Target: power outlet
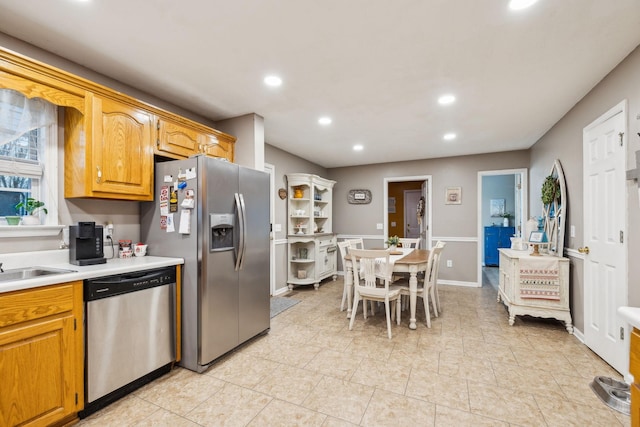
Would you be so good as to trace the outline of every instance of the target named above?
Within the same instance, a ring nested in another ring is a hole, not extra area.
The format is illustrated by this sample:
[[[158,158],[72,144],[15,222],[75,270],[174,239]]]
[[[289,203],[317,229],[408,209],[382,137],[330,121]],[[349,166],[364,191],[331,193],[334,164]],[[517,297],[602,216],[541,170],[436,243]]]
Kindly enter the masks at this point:
[[[446,263],[447,267],[449,268],[453,267],[453,261],[451,260],[447,260]]]
[[[107,241],[107,240],[109,236],[112,240],[113,238],[114,227],[112,223],[107,223],[103,228],[103,241]]]

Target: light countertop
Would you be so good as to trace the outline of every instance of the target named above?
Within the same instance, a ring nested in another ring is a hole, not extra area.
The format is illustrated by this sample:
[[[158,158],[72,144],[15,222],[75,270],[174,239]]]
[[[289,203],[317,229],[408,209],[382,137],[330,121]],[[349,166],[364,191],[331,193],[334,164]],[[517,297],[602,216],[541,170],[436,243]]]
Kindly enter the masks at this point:
[[[622,306],[618,308],[617,312],[619,316],[634,327],[640,329],[640,308],[638,307]]]
[[[125,259],[107,259],[107,263],[87,266],[80,266],[69,263],[68,256],[68,250],[58,250],[56,251],[45,251],[8,254],[0,254],[0,260],[3,264],[2,268],[5,270],[28,267],[45,267],[59,269],[72,270],[74,272],[34,277],[30,279],[0,282],[0,293],[33,288],[37,287],[86,279],[158,268],[178,265],[184,263],[183,258],[177,258],[150,256],[136,257]]]

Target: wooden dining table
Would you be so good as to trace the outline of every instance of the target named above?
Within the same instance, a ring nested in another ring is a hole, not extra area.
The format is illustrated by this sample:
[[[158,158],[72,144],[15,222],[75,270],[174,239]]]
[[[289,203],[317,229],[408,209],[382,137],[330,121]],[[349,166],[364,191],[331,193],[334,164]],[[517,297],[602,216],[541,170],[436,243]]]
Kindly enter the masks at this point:
[[[426,271],[428,263],[429,253],[431,251],[424,249],[413,249],[411,252],[396,260],[393,265],[393,273],[410,273],[409,283],[410,293],[410,311],[409,328],[415,331],[416,327],[417,282],[417,273]],[[345,268],[345,283],[347,287],[347,318],[350,318],[352,314],[353,290],[353,267],[351,258],[348,254],[343,260],[343,264]]]

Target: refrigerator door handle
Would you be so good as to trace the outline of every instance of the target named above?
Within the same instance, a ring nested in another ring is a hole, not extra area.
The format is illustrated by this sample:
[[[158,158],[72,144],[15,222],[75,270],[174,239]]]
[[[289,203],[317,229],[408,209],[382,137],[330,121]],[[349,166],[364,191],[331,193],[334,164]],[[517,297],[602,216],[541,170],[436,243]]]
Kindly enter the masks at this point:
[[[246,250],[246,234],[247,226],[246,222],[247,220],[246,211],[246,207],[243,195],[242,193],[239,194],[240,206],[242,211],[242,215],[240,233],[241,244],[240,253],[240,263],[239,270],[243,269]]]
[[[244,212],[239,193],[235,193],[234,195],[236,206],[237,213],[238,217],[239,235],[239,240],[238,247],[236,253],[235,271],[238,271],[241,267],[242,254],[244,249],[245,239],[244,232],[245,234]]]

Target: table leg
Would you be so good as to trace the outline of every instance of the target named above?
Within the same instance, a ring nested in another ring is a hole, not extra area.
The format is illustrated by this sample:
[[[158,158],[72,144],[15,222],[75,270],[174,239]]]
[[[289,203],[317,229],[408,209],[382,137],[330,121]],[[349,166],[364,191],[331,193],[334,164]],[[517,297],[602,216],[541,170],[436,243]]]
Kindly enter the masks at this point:
[[[411,268],[409,284],[410,296],[410,313],[409,328],[415,331],[416,327],[416,314],[417,292],[417,271]]]
[[[353,300],[352,302],[353,290],[353,276],[352,267],[350,263],[346,266],[345,279],[344,277],[345,285],[347,288],[347,318],[351,318]]]

